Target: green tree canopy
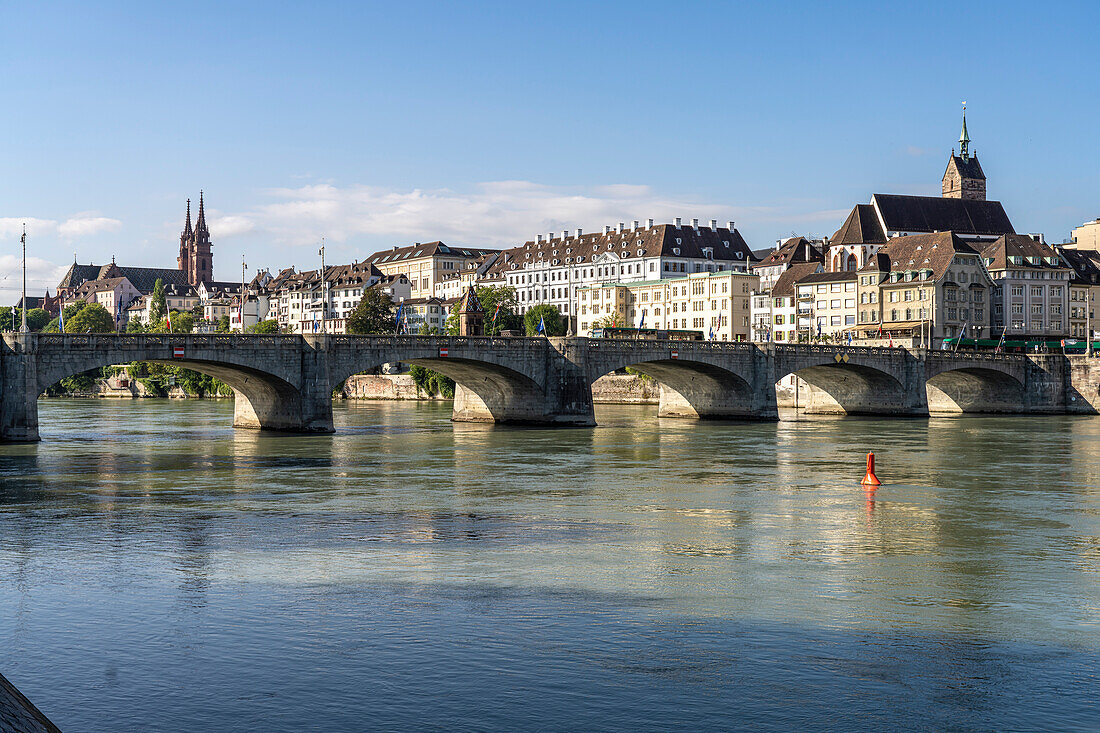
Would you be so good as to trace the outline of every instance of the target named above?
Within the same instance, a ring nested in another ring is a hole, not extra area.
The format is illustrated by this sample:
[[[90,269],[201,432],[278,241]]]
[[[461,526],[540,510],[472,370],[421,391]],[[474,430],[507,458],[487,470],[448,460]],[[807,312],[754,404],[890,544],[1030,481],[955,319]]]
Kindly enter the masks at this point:
[[[149,323],[156,323],[164,319],[168,311],[167,308],[164,285],[162,280],[159,277],[154,284],[149,310]]]
[[[348,334],[391,334],[395,332],[396,328],[394,305],[390,298],[377,288],[368,288],[365,292],[357,307],[347,319],[346,330]]]
[[[540,304],[532,308],[525,313],[523,319],[527,336],[543,335],[550,336],[564,336],[567,332],[567,320],[562,315],[556,306],[548,304]],[[538,327],[543,320],[545,324],[545,334],[538,334]]]
[[[251,326],[245,330],[249,333],[262,334],[278,334],[280,330],[277,320],[262,320]]]
[[[115,324],[113,318],[106,308],[97,303],[91,303],[80,309],[70,317],[69,308],[65,308],[65,332],[70,333],[107,333],[115,331]]]
[[[45,310],[41,308],[34,308],[27,311],[27,323],[29,331],[40,331],[50,322],[51,318],[50,314]],[[17,328],[20,326],[17,323]]]
[[[215,328],[215,332],[220,333],[225,333],[229,332],[230,323],[228,315],[223,315],[216,321]]]

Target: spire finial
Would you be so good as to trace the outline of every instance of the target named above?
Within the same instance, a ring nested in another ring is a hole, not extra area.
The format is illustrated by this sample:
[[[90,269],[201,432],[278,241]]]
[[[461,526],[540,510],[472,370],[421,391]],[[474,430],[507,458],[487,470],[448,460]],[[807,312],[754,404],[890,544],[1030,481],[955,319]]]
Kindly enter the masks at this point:
[[[192,234],[191,214],[190,206],[191,202],[189,198],[187,198],[186,213],[185,228],[183,233],[186,237]]]
[[[203,191],[200,189],[200,196],[198,216],[196,221],[196,225],[195,229],[196,233],[208,233],[207,225],[205,221],[204,204],[204,198]]]
[[[959,141],[960,147],[960,155],[965,162],[969,157],[969,147],[970,139],[968,133],[965,114],[966,108],[966,102],[963,100],[962,127]]]

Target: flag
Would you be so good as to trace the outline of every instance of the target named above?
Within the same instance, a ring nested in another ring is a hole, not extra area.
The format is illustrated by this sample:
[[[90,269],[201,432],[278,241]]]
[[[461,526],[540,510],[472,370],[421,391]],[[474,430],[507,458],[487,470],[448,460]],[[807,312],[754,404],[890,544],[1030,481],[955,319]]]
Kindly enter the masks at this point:
[[[499,300],[493,314],[491,329],[489,330],[492,332],[496,330],[496,327],[498,315],[501,309],[502,304]]]
[[[638,327],[639,332],[643,329],[645,321],[645,317],[646,313],[643,309],[640,321]]]
[[[1005,337],[1007,329],[1007,325],[1002,331],[1002,335],[1000,338],[997,346],[997,350],[999,351],[1004,349],[1005,341]]]
[[[545,334],[545,324],[544,317],[540,317],[540,322],[537,329],[536,333]]]
[[[172,311],[168,310],[167,315],[167,330],[170,334],[172,331],[171,312]]]
[[[852,332],[848,330],[847,335],[847,340],[849,347],[852,343],[853,338],[852,336]]]
[[[955,346],[954,350],[957,351],[960,344],[965,337],[968,322],[964,322],[964,324],[959,334],[957,341],[955,342]]]
[[[882,329],[882,325],[881,321],[878,328],[877,337],[877,338],[881,338],[883,333]]]
[[[714,340],[714,330],[712,325],[709,330],[709,340]]]
[[[65,333],[64,320],[64,306],[62,306],[59,313],[59,333]],[[13,313],[14,316],[14,310]]]
[[[400,333],[402,324],[403,310],[403,304],[401,304],[397,310],[396,317],[395,332]]]

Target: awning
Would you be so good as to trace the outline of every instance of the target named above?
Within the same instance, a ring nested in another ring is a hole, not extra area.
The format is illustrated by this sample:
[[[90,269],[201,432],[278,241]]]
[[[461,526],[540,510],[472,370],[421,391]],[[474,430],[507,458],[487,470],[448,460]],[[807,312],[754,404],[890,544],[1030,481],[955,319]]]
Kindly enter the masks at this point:
[[[924,326],[930,322],[926,320],[924,321],[914,321],[896,322],[877,324],[867,324],[855,327],[853,330],[868,332],[877,332],[880,328],[884,333],[893,331],[910,330]]]

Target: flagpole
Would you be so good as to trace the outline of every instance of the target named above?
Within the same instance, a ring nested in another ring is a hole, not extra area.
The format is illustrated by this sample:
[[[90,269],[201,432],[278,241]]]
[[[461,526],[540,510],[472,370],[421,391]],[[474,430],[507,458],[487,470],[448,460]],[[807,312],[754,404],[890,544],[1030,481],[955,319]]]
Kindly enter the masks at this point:
[[[27,310],[26,279],[26,227],[24,222],[21,240],[22,246],[22,305],[21,310],[22,314],[21,319],[22,320],[20,332],[25,334],[28,330],[26,314]]]

